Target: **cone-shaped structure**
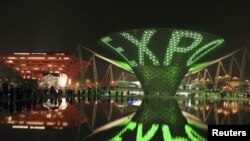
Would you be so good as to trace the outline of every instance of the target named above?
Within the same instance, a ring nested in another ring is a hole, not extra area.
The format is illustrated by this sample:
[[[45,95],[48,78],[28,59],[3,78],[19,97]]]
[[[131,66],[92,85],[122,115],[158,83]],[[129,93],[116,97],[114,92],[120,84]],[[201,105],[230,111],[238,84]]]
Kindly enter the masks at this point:
[[[100,42],[105,47],[109,48],[124,59],[130,65],[141,84],[144,91],[145,97],[141,106],[132,120],[142,124],[146,127],[150,128],[154,124],[167,124],[171,129],[172,133],[176,136],[185,134],[184,128],[187,122],[183,116],[174,98],[170,100],[165,97],[174,96],[179,85],[184,76],[188,71],[191,65],[198,61],[202,57],[222,44],[224,40],[216,36],[206,33],[196,31],[179,29],[134,29],[110,34],[102,38]]]

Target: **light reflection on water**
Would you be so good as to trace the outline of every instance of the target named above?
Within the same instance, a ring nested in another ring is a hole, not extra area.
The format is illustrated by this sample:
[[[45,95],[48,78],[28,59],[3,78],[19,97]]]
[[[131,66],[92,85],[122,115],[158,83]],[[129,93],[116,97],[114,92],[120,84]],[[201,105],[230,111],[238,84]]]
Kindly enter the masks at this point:
[[[130,114],[136,111],[141,104],[141,100],[136,98],[128,100],[121,101],[114,99],[90,100],[86,99],[82,100],[80,99],[76,99],[70,102],[63,98],[62,99],[59,105],[54,105],[48,101],[44,103],[33,105],[30,110],[24,107],[23,108],[22,112],[18,112],[12,109],[5,110],[1,109],[0,116],[0,125],[12,126],[12,128],[35,129],[65,129],[78,128],[81,124],[81,130],[85,130],[89,132],[81,132],[81,137],[88,135],[91,131],[100,127],[115,120]],[[250,120],[247,119],[250,115],[250,102],[246,100],[224,100],[186,99],[182,99],[178,98],[177,101],[180,107],[180,109],[193,115],[197,117],[202,121],[207,124],[250,124]],[[77,136],[76,131],[74,135],[72,136]],[[10,110],[11,112],[7,112]]]
[[[240,100],[242,101],[236,100],[194,100],[188,99],[190,100],[178,100],[179,105],[182,110],[192,114],[199,118],[204,122],[208,124],[250,124],[250,120],[249,122],[248,118],[250,115],[250,102],[245,100]]]

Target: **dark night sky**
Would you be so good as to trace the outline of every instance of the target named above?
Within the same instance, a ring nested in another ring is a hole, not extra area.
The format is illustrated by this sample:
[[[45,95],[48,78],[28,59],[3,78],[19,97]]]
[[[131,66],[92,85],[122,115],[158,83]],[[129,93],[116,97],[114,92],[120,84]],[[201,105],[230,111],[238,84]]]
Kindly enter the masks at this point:
[[[112,56],[109,52],[98,45],[98,39],[107,33],[128,29],[137,28],[153,27],[176,28],[183,28],[199,30],[215,34],[223,37],[226,41],[226,46],[217,53],[220,56],[241,47],[250,45],[250,11],[249,4],[243,1],[239,2],[237,1],[233,2],[226,0],[217,0],[208,3],[201,0],[194,1],[190,0],[176,0],[170,3],[154,1],[150,3],[146,3],[141,0],[84,0],[74,0],[64,1],[60,0],[56,1],[52,0],[47,1],[45,0],[38,1],[38,0],[7,1],[3,0],[0,4],[0,55],[15,52],[41,52],[60,51],[72,53],[79,43],[97,52],[106,56]]]

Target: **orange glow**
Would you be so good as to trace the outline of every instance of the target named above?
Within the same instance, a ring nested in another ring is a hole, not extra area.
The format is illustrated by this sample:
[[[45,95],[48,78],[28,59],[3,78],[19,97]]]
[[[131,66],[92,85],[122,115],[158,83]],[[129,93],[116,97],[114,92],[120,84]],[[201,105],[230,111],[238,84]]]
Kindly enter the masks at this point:
[[[59,55],[64,56],[66,54],[64,53],[55,53],[55,55]]]
[[[55,57],[48,57],[49,60],[55,60],[57,58]]]
[[[15,53],[11,55],[2,56],[1,58],[6,65],[19,72],[21,76],[22,77],[26,79],[30,79],[34,78],[42,80],[43,74],[48,72],[53,73],[63,73],[67,75],[68,77],[73,78],[79,73],[80,69],[80,61],[77,57],[69,55],[67,55],[64,53]],[[88,65],[87,61],[83,61],[84,70],[85,69],[86,69]],[[26,73],[30,73],[28,77]],[[63,69],[66,68],[68,69]]]
[[[68,123],[67,122],[63,122],[62,125],[64,126],[68,126]]]
[[[26,123],[29,125],[44,125],[44,123],[40,121],[27,121]]]
[[[233,115],[234,114],[238,112],[238,109],[237,108],[233,108],[232,111]]]
[[[222,109],[221,108],[217,108],[217,113],[222,113]]]
[[[68,85],[71,85],[72,83],[71,79],[69,77],[68,81]]]
[[[55,125],[55,122],[47,122],[46,125],[51,126]]]
[[[44,57],[28,57],[29,60],[44,60],[46,58]]]
[[[8,57],[8,59],[12,59],[12,60],[17,58],[15,57]]]
[[[5,62],[7,63],[13,63],[13,61],[12,60],[8,60],[8,61]]]

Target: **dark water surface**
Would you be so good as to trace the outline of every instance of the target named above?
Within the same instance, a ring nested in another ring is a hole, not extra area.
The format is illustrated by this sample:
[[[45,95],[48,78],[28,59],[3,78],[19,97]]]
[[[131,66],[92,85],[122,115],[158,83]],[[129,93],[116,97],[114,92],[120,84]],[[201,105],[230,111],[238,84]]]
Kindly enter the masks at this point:
[[[30,141],[28,140],[37,141],[72,141],[81,140],[88,135],[94,130],[110,122],[135,112],[140,104],[141,100],[133,98],[133,100],[125,98],[122,103],[119,98],[117,102],[115,98],[108,99],[104,98],[98,100],[76,99],[69,101],[64,98],[61,100],[56,103],[53,103],[49,100],[43,103],[15,102],[5,101],[1,101],[0,112],[0,138],[4,141],[15,141],[19,140]],[[177,99],[179,105],[182,110],[198,118],[203,122],[207,124],[250,124],[250,103],[247,99],[243,100],[221,100],[217,99],[213,100],[199,99]],[[105,139],[105,135],[100,134],[100,140],[107,140],[110,138]]]

